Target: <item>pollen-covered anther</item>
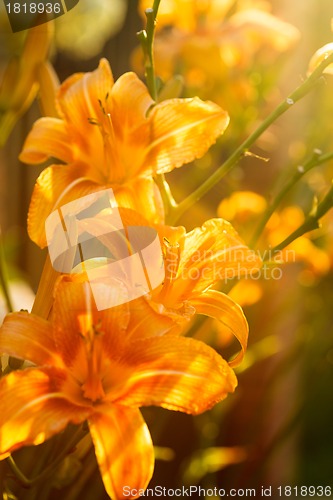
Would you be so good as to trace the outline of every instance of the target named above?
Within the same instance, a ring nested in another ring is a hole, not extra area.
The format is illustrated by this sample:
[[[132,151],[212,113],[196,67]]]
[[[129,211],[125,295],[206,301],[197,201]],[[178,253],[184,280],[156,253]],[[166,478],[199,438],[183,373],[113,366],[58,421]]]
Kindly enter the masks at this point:
[[[88,117],[88,122],[90,125],[101,126],[100,122],[98,122],[98,120],[96,118]]]

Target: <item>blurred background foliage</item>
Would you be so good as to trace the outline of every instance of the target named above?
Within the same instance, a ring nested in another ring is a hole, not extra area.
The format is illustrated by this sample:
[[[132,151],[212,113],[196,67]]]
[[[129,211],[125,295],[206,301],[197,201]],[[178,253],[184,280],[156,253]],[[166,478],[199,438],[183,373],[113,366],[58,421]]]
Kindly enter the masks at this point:
[[[207,487],[242,488],[288,485],[332,485],[333,435],[333,335],[332,212],[325,216],[321,228],[310,234],[311,248],[305,251],[307,243],[303,242],[304,258],[283,265],[281,278],[243,284],[245,288],[231,292],[243,305],[250,327],[249,349],[244,362],[238,369],[239,388],[226,401],[201,416],[193,417],[152,408],[143,409],[157,449],[156,468],[152,484],[172,487],[195,484]],[[216,99],[231,115],[230,127],[222,138],[204,158],[167,176],[176,199],[180,201],[213,172],[244,138],[273,107],[300,83],[305,76],[310,58],[319,47],[332,41],[331,21],[333,9],[331,0],[272,0],[264,5],[275,15],[294,26],[301,36],[287,52],[275,58],[267,48],[264,60],[255,54],[243,73],[237,66],[223,76],[223,86],[211,93],[195,79],[184,87],[181,95],[200,93],[205,98]],[[326,76],[326,84],[317,88],[275,123],[257,142],[251,153],[180,220],[189,230],[210,217],[223,216],[229,219],[249,244],[258,223],[258,214],[248,206],[248,210],[240,209],[231,197],[237,191],[253,191],[268,202],[282,183],[311,156],[314,149],[327,153],[332,151],[333,121],[332,76]],[[50,57],[60,81],[75,72],[93,70],[101,56],[109,59],[115,78],[134,67],[140,70],[136,33],[143,27],[136,0],[81,0],[78,7],[56,21]],[[17,122],[0,154],[0,222],[9,276],[17,284],[19,277],[36,290],[44,258],[40,250],[29,241],[26,232],[26,215],[34,182],[42,168],[23,166],[17,159],[24,140],[34,121],[41,115],[35,101]],[[275,227],[291,225],[310,211],[317,197],[321,198],[331,185],[333,162],[311,169],[287,195],[277,213],[279,220]],[[10,57],[21,53],[26,33],[11,34],[3,9],[0,13],[0,76]],[[204,320],[196,334],[227,354],[234,351],[228,340],[216,342],[218,326],[211,320]],[[87,481],[84,499],[105,497],[97,468],[84,471],[79,481]],[[269,245],[268,226],[258,249]],[[214,69],[212,60],[206,60],[207,69]],[[22,307],[32,299],[18,299]],[[255,3],[248,0],[246,5],[252,8]],[[89,446],[80,458],[91,452]],[[243,91],[250,83],[252,91]],[[236,84],[232,75],[237,71]],[[167,79],[172,75],[158,75]]]

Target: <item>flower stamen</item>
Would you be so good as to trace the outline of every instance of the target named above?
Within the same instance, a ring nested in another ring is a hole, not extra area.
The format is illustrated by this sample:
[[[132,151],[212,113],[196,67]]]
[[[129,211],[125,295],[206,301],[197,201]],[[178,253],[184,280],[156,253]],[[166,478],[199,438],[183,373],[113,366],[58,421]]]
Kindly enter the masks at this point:
[[[105,392],[101,381],[102,365],[103,358],[100,340],[101,335],[103,335],[100,324],[94,325],[92,313],[87,308],[87,312],[79,315],[78,318],[80,326],[80,331],[86,355],[87,363],[87,370],[86,379],[81,387],[84,397],[94,402],[105,397]]]
[[[165,276],[162,288],[159,294],[158,300],[165,300],[167,296],[172,297],[170,290],[173,284],[177,277],[180,261],[180,254],[181,252],[179,243],[171,244],[169,240],[164,237],[163,240],[164,244],[163,249],[163,253],[165,272]]]

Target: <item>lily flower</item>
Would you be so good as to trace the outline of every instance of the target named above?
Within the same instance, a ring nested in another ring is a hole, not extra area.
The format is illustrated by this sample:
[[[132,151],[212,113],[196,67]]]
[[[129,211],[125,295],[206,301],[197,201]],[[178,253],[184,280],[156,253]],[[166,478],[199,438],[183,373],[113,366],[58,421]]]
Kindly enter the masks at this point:
[[[0,382],[0,394],[2,405],[0,420],[0,458],[4,459],[17,449],[27,445],[38,445],[64,429],[70,423],[79,424],[87,420],[95,450],[96,456],[107,493],[114,500],[124,498],[123,489],[127,484],[134,491],[145,489],[153,473],[154,457],[150,434],[139,410],[141,406],[157,405],[167,409],[196,414],[205,411],[234,391],[237,381],[233,371],[225,360],[211,348],[196,340],[179,336],[157,336],[144,338],[145,323],[131,333],[130,311],[126,305],[97,312],[87,278],[82,274],[61,278],[56,287],[52,317],[50,322],[27,312],[10,313],[0,330],[0,351],[19,358],[28,360],[37,365],[7,374]],[[100,282],[102,292],[113,294],[113,289]]]
[[[223,219],[212,219],[205,222],[202,227],[198,227],[188,233],[183,228],[167,229],[163,238],[164,243],[165,281],[158,289],[154,290],[148,304],[161,315],[184,328],[184,324],[193,318],[194,314],[202,314],[218,320],[221,326],[221,331],[234,334],[241,346],[241,351],[229,362],[230,366],[237,366],[242,360],[246,351],[248,336],[248,325],[241,307],[225,293],[211,288],[215,285],[227,288],[230,283],[240,278],[250,278],[256,275],[261,266],[261,259],[255,252],[248,248],[231,225]]]
[[[260,256],[255,252],[247,247],[230,223],[222,219],[207,220],[202,227],[198,227],[187,233],[184,227],[171,227],[163,225],[154,226],[159,234],[163,254],[164,270],[164,282],[141,298],[131,301],[131,331],[145,324],[144,334],[147,338],[159,335],[183,333],[196,314],[202,314],[217,319],[226,333],[235,335],[241,345],[241,351],[230,363],[231,367],[240,364],[246,350],[248,335],[248,324],[240,306],[225,293],[211,288],[218,284],[226,286],[237,279],[244,277],[250,278],[256,275],[262,264]],[[78,222],[78,230],[88,232],[100,239],[107,248],[114,252],[114,242],[104,235],[112,234],[108,229],[108,215],[103,214],[92,219],[84,219]],[[127,214],[125,224],[131,226],[134,220],[136,226],[149,226],[148,222],[127,210],[123,215]],[[96,270],[95,276],[99,279],[107,278],[108,266]]]
[[[56,158],[64,164],[51,165],[43,171],[38,179],[33,193],[28,216],[28,231],[31,239],[41,247],[46,245],[44,225],[47,216],[60,205],[107,187],[112,187],[119,206],[132,208],[142,213],[151,222],[163,222],[163,211],[161,197],[153,178],[157,174],[166,173],[203,155],[228,125],[228,114],[213,102],[203,102],[199,98],[183,99],[170,99],[156,105],[150,96],[146,87],[134,73],[125,73],[114,83],[110,67],[106,60],[102,59],[97,70],[90,73],[73,75],[61,85],[56,101],[59,117],[46,117],[38,120],[26,140],[20,158],[24,162],[34,164],[41,163],[50,158]]]

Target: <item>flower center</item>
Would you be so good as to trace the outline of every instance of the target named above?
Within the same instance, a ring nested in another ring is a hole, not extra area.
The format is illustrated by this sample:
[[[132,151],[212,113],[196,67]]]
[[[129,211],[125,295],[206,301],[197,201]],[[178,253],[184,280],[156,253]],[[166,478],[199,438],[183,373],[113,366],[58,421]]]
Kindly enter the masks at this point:
[[[120,165],[118,155],[116,144],[117,144],[111,113],[107,112],[106,107],[107,105],[108,93],[105,98],[105,102],[104,105],[100,99],[99,104],[101,112],[101,118],[100,120],[93,118],[88,118],[89,123],[98,127],[102,137],[104,153],[104,160],[101,173],[103,177],[103,181],[105,184],[117,182],[120,182],[119,175],[119,168],[115,167]],[[116,174],[118,178],[114,178]]]

